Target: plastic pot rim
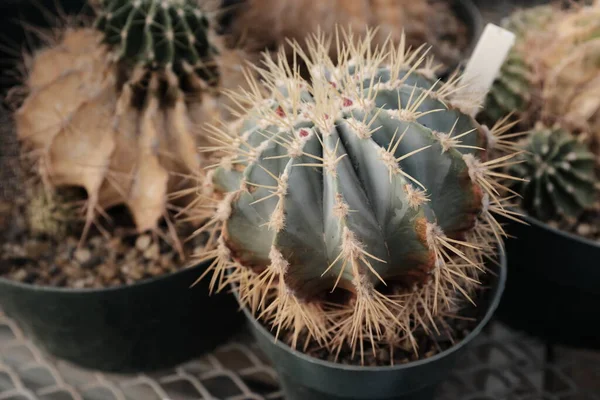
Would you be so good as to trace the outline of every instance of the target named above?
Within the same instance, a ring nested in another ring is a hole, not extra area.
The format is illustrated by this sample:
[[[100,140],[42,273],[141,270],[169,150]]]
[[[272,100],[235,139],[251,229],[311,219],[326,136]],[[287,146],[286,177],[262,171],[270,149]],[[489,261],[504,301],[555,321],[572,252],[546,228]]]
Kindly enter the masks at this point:
[[[553,227],[546,223],[538,219],[526,214],[520,209],[517,211],[521,212],[521,218],[529,224],[538,228],[546,230],[558,236],[561,236],[566,239],[575,241],[594,247],[600,248],[600,242],[597,242],[591,239],[586,238],[573,233],[564,231]],[[523,240],[518,237],[516,237],[515,240]]]
[[[119,292],[152,285],[162,280],[177,276],[181,274],[185,273],[191,269],[197,269],[199,270],[208,266],[209,260],[201,263],[194,263],[182,268],[178,271],[169,273],[138,281],[132,284],[125,284],[112,287],[100,288],[79,288],[57,287],[46,285],[39,285],[20,282],[5,278],[0,276],[0,285],[6,285],[15,287],[26,290],[51,293],[77,295],[109,293]]]
[[[488,323],[492,318],[501,300],[504,291],[507,278],[507,268],[505,251],[501,245],[498,250],[498,255],[499,267],[496,275],[497,277],[495,285],[492,286],[494,291],[492,299],[484,316],[473,330],[463,339],[449,348],[429,358],[398,365],[382,366],[362,366],[342,364],[323,360],[315,358],[292,348],[280,340],[275,338],[269,330],[258,320],[251,314],[247,307],[241,307],[247,319],[250,320],[254,328],[263,335],[272,338],[272,344],[285,351],[301,359],[306,362],[328,368],[356,372],[399,371],[435,362],[448,356],[460,350],[474,339]],[[233,293],[239,302],[239,299],[237,291],[232,288]]]
[[[472,31],[468,46],[464,53],[469,55],[473,52],[477,44],[484,29],[484,21],[480,10],[474,2],[473,0],[455,0],[449,5],[455,7],[462,7],[468,16],[469,21],[461,21],[468,25]],[[454,8],[455,13],[456,15],[456,8]],[[459,19],[465,19],[464,17]]]

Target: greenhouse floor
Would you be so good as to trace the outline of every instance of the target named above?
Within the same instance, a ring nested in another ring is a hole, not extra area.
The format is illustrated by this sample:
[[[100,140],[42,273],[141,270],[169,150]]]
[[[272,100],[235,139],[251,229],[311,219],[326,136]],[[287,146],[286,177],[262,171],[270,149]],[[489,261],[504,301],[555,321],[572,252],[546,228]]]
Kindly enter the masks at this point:
[[[255,346],[250,335],[244,334],[202,358],[159,373],[128,375],[107,374],[81,369],[42,353],[23,333],[17,325],[0,311],[0,400],[241,400],[283,399],[278,386],[276,374]],[[437,398],[441,400],[600,400],[600,354],[547,345],[507,328],[495,321],[471,345],[453,373],[441,386]],[[546,360],[551,353],[553,361]]]

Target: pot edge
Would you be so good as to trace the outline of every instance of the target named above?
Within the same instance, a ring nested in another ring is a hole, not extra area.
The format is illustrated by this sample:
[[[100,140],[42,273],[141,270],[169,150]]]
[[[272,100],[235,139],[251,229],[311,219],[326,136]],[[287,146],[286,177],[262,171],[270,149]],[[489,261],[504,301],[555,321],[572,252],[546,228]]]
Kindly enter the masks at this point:
[[[448,356],[458,351],[472,341],[490,321],[494,315],[500,303],[505,288],[507,277],[507,261],[505,251],[503,247],[499,247],[498,254],[499,267],[497,273],[497,279],[492,299],[484,316],[476,327],[467,336],[450,348],[429,358],[398,365],[388,366],[361,366],[340,364],[315,358],[292,348],[280,340],[275,338],[250,312],[246,307],[240,307],[244,313],[247,319],[260,334],[274,339],[273,344],[282,350],[291,354],[309,363],[319,365],[326,368],[358,372],[398,371],[415,367],[435,362]],[[232,289],[237,301],[239,299],[236,291]]]

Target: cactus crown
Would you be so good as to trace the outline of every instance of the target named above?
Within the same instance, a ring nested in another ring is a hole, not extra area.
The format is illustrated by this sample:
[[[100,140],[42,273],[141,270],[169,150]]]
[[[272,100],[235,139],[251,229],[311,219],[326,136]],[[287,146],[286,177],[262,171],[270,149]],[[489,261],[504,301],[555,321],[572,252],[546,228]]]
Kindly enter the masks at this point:
[[[578,142],[576,138],[563,129],[539,127],[521,144],[527,152],[520,155],[524,162],[511,167],[511,172],[516,176],[528,178],[529,182],[517,182],[515,188],[523,197],[522,205],[528,214],[545,221],[565,216],[576,217],[594,204],[596,198],[595,179],[595,157],[584,144]]]
[[[255,105],[230,131],[215,128],[213,135],[225,156],[211,173],[218,202],[213,218],[204,228],[219,227],[221,234],[215,242],[212,285],[220,289],[236,282],[241,302],[279,331],[289,331],[293,347],[303,335],[334,351],[359,348],[362,356],[364,340],[372,346],[395,346],[400,340],[416,347],[413,331],[430,328],[437,317],[456,311],[459,293],[469,299],[477,285],[477,275],[483,267],[483,258],[495,252],[494,244],[503,232],[491,214],[502,211],[501,186],[494,169],[510,162],[511,154],[495,161],[487,159],[487,149],[491,143],[501,147],[500,128],[491,132],[452,105],[452,94],[457,88],[458,76],[443,85],[436,80],[422,47],[412,52],[390,45],[373,51],[369,35],[361,41],[348,34],[336,37],[340,49],[336,66],[328,56],[328,40],[320,35],[308,42],[308,54],[294,43],[294,56],[302,58],[311,71],[311,82],[303,81],[294,63],[290,68],[281,52],[277,61],[267,60],[267,68],[260,72],[270,93],[264,95],[254,81],[254,90],[237,93],[236,100]]]
[[[200,10],[194,0],[100,0],[101,9],[95,27],[103,33],[103,42],[111,47],[115,58],[125,64],[143,65],[147,69],[153,70],[172,69],[180,80],[180,85],[193,85],[189,81],[192,76],[213,85],[218,84],[218,70],[213,59],[217,52],[209,39],[209,21],[205,13]]]

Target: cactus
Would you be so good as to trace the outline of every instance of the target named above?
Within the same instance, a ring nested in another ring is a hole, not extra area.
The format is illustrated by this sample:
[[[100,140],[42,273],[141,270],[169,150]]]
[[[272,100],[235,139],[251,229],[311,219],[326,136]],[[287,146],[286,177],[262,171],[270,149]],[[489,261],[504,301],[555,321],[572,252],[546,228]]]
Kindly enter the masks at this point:
[[[531,99],[531,89],[530,85],[531,75],[531,71],[517,52],[511,51],[501,69],[498,77],[494,82],[486,98],[485,105],[483,112],[486,118],[492,121],[498,120],[510,112],[517,111],[525,110],[530,103]]]
[[[517,111],[517,115],[522,116],[532,101],[533,80],[535,77],[527,58],[522,53],[526,38],[529,32],[545,26],[551,19],[555,10],[552,5],[543,5],[515,11],[502,21],[503,28],[513,32],[516,36],[517,43],[509,54],[497,78],[492,86],[486,99],[486,103],[482,113],[486,119],[493,121],[497,120],[511,112]]]
[[[519,156],[524,162],[511,166],[511,173],[516,176],[528,179],[527,183],[523,181],[515,183],[515,190],[523,196],[522,205],[528,214],[544,221],[553,220],[558,220],[564,217],[578,217],[595,203],[597,194],[595,187],[595,157],[584,144],[578,142],[575,136],[562,129],[539,126],[523,141],[522,146],[527,152]]]
[[[183,89],[200,87],[203,81],[214,86],[218,85],[219,72],[214,59],[218,49],[209,41],[209,22],[206,15],[197,6],[194,0],[101,0],[100,5],[100,12],[95,24],[96,28],[103,33],[102,42],[109,46],[116,60],[130,66],[139,64],[148,70],[172,70],[177,76]]]
[[[262,93],[256,83],[250,86],[256,90],[238,92],[235,99],[255,106],[236,124],[212,130],[217,149],[227,154],[209,173],[214,184],[215,212],[202,230],[214,229],[215,247],[207,257],[213,257],[211,289],[222,290],[231,283],[237,287],[240,301],[274,329],[291,333],[289,344],[296,347],[301,337],[335,352],[348,347],[364,356],[364,341],[374,347],[393,347],[399,338],[417,349],[414,332],[421,329],[431,332],[438,317],[454,312],[461,299],[474,295],[484,258],[495,254],[495,243],[501,242],[502,229],[493,214],[514,215],[504,208],[502,178],[511,178],[495,170],[511,163],[515,153],[510,149],[499,159],[488,159],[490,144],[501,146],[500,127],[491,132],[452,104],[452,95],[457,89],[458,76],[442,84],[437,81],[421,47],[413,52],[391,45],[371,50],[372,31],[361,41],[348,34],[335,40],[342,46],[335,62],[329,56],[329,41],[321,35],[308,41],[308,54],[297,43],[293,44],[294,55],[310,67],[311,83],[300,78],[299,69],[286,65],[283,51],[260,72],[270,93]]]
[[[223,112],[218,103],[220,93],[207,87],[215,81],[204,83],[203,67],[212,68],[211,63],[215,62],[227,85],[236,86],[243,75],[234,68],[245,56],[236,50],[222,52],[217,59],[207,39],[210,30],[201,11],[193,9],[190,1],[120,1],[102,1],[104,12],[100,12],[94,27],[63,27],[57,40],[32,55],[24,85],[26,96],[14,114],[18,136],[23,144],[23,154],[35,157],[40,177],[55,187],[76,186],[84,188],[87,193],[86,223],[82,236],[83,241],[92,224],[97,224],[107,209],[122,204],[128,208],[139,232],[157,230],[171,211],[182,212],[190,207],[198,177],[202,175],[203,156],[196,152],[197,146],[206,144],[204,126]],[[146,15],[144,26],[139,25],[142,14]]]
[[[593,133],[600,141],[600,100],[597,94],[600,89],[600,19],[600,2],[596,1],[592,6],[574,5],[566,9],[560,9],[554,6],[545,5],[514,13],[504,23],[504,27],[517,33],[517,40],[512,52],[490,92],[483,113],[484,118],[494,120],[510,111],[514,111],[524,129],[530,129],[539,121],[548,126],[558,124],[573,133]]]

